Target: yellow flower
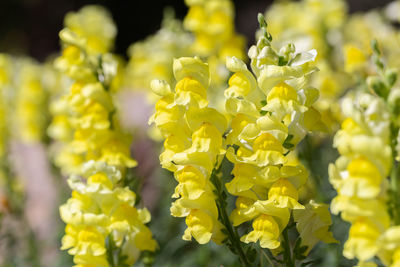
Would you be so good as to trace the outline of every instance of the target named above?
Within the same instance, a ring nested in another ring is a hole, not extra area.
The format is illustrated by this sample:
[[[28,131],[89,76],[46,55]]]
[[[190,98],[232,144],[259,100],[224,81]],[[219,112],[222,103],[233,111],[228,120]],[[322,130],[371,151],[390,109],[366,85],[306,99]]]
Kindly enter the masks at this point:
[[[176,95],[175,102],[180,105],[190,105],[191,103],[195,103],[200,105],[200,108],[205,107],[208,103],[209,102],[203,100],[207,98],[206,91],[206,89],[201,83],[196,80],[189,77],[185,77],[177,83],[176,88]],[[191,100],[195,98],[195,101]]]
[[[377,252],[379,248],[376,242],[381,234],[381,230],[371,221],[365,218],[361,217],[355,221],[350,228],[349,234],[349,238],[344,245],[344,249],[343,253],[345,257],[352,259],[356,257],[362,261],[368,260],[374,256]]]
[[[287,161],[283,155],[284,149],[281,143],[272,135],[268,133],[263,133],[255,139],[253,144],[252,151],[248,151],[244,152],[247,148],[239,148],[239,149],[235,156],[233,148],[228,148],[228,159],[235,163],[247,163],[256,165],[261,167],[263,166],[281,164],[283,164]],[[240,153],[245,152],[242,154]]]
[[[275,249],[281,245],[279,241],[280,231],[279,226],[272,216],[267,215],[263,214],[256,218],[253,222],[252,227],[253,225],[253,230],[248,234],[241,237],[241,241],[247,243],[253,242],[256,243],[259,239],[261,248]]]
[[[362,50],[355,46],[350,44],[344,46],[345,67],[345,70],[350,73],[361,69],[364,68],[367,62],[367,57],[363,52]]]
[[[254,205],[255,200],[245,197],[239,196],[236,200],[235,204],[235,208],[230,215],[230,218],[234,226],[237,226],[257,216],[258,215],[258,211],[257,211],[255,206]]]
[[[68,252],[69,254],[74,255],[74,264],[94,264],[97,266],[103,266],[105,267],[109,265],[107,259],[106,254],[106,250],[104,246],[105,242],[104,235],[98,231],[95,227],[91,226],[75,227],[67,224],[66,229],[66,234],[62,240],[62,245],[61,249],[69,249]]]
[[[293,210],[294,221],[296,222],[296,226],[300,234],[302,241],[302,245],[307,246],[306,254],[308,254],[318,241],[322,241],[326,243],[336,243],[338,242],[329,231],[329,227],[332,223],[331,216],[328,209],[328,205],[316,203],[313,199],[306,205],[304,210]]]
[[[175,177],[179,183],[175,190],[175,194],[172,196],[178,198],[180,195],[189,199],[195,199],[199,198],[202,194],[206,192],[210,192],[210,188],[205,188],[211,186],[207,182],[206,177],[199,169],[191,165],[188,165],[183,168],[175,172]]]
[[[298,202],[298,192],[296,188],[286,179],[278,179],[270,188],[268,194],[268,199],[274,202],[274,204],[278,207],[296,209],[304,209],[304,206],[299,203]]]
[[[222,148],[222,138],[221,134],[216,127],[211,124],[204,122],[199,128],[199,129],[193,132],[192,137],[192,144],[190,148],[174,155],[172,159],[177,165],[185,165],[187,164],[203,166],[209,175],[213,168],[218,155],[224,152]]]
[[[213,229],[213,221],[210,216],[206,213],[200,210],[192,209],[189,214],[186,218],[186,223],[188,227],[185,231],[185,233],[182,239],[190,241],[192,236],[197,240],[199,244],[204,244],[209,242],[211,238]]]

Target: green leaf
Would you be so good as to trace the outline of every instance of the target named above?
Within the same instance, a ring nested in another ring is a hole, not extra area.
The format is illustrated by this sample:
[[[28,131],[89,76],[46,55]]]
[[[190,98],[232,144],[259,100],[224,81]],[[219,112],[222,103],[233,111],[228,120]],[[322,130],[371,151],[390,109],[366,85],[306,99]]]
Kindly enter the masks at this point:
[[[294,136],[290,134],[289,134],[284,141],[284,143],[282,144],[284,148],[289,149],[290,149],[294,148],[294,144],[290,143],[290,142],[293,138]]]
[[[381,78],[376,76],[372,76],[367,78],[367,83],[374,91],[377,95],[385,99],[386,99],[389,93],[389,89]]]
[[[283,143],[283,147],[287,149],[291,149],[294,148],[294,144],[288,143]]]
[[[381,55],[381,52],[379,48],[378,43],[376,39],[373,39],[371,42],[371,47],[373,51],[373,52],[379,56]]]

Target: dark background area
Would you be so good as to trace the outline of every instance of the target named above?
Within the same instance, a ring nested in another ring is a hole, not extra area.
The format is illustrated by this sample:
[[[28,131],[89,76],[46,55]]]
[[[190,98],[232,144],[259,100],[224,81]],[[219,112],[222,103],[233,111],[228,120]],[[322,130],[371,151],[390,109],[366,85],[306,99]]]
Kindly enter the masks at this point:
[[[64,15],[69,11],[78,9],[87,4],[99,4],[105,6],[112,14],[118,29],[115,51],[119,54],[124,54],[130,44],[144,38],[159,29],[164,7],[169,6],[174,7],[178,18],[183,18],[188,10],[182,0],[84,0],[0,0],[0,52],[28,55],[42,61],[51,54],[59,51],[59,44],[58,33],[62,28]],[[252,42],[254,33],[257,27],[256,13],[264,11],[274,1],[270,0],[235,0],[237,31],[245,35]],[[350,12],[362,11],[388,4],[391,0],[348,0]]]

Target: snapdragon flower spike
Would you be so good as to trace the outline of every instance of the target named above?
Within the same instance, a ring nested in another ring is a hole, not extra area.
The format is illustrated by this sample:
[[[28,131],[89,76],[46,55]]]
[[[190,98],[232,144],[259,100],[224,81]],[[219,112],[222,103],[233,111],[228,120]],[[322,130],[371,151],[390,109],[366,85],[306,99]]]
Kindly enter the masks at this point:
[[[119,249],[126,265],[133,265],[143,251],[156,251],[157,244],[146,225],[150,220],[150,213],[145,209],[135,208],[136,194],[123,184],[127,168],[136,166],[136,161],[131,158],[130,149],[131,137],[122,131],[117,118],[113,94],[119,88],[121,75],[117,60],[112,54],[106,54],[111,47],[115,36],[115,27],[108,13],[100,7],[88,6],[76,13],[70,13],[65,20],[66,27],[60,34],[64,46],[63,55],[56,60],[56,64],[73,82],[66,95],[61,98],[59,114],[67,119],[71,134],[60,135],[64,144],[55,161],[66,175],[70,175],[68,182],[73,195],[60,209],[61,218],[67,224],[62,249],[68,249],[69,254],[74,255],[74,262],[79,266],[94,264],[98,266],[108,266],[112,263],[107,255],[114,253],[113,249]],[[53,124],[50,132],[59,133],[65,130],[64,124]]]
[[[309,131],[325,129],[319,114],[313,106],[318,97],[318,90],[308,85],[311,74],[317,70],[312,65],[316,55],[315,50],[299,54],[295,54],[294,44],[289,44],[277,52],[271,46],[272,37],[266,29],[267,25],[263,16],[259,15],[260,26],[263,34],[258,38],[257,45],[251,47],[249,51],[253,73],[248,70],[246,64],[235,57],[227,58],[226,64],[228,69],[233,73],[229,81],[229,86],[225,91],[225,106],[227,113],[232,116],[231,129],[226,138],[228,146],[226,157],[235,165],[232,172],[234,177],[226,186],[229,193],[237,197],[236,207],[231,214],[231,219],[236,226],[248,221],[253,221],[253,231],[243,236],[241,240],[247,243],[259,241],[262,248],[276,249],[280,246],[281,234],[286,227],[292,210],[305,210],[304,206],[298,202],[298,190],[307,181],[308,173],[301,164],[290,162],[287,156]],[[308,251],[314,246],[317,238],[327,242],[333,241],[333,239],[323,239],[323,231],[327,232],[330,223],[316,225],[309,235],[304,236],[305,245],[310,246]],[[320,234],[314,234],[318,229]],[[294,219],[303,218],[299,216]],[[303,232],[303,228],[298,231]]]
[[[136,166],[136,161],[130,158],[129,151],[130,137],[121,131],[118,121],[114,119],[116,110],[113,100],[113,92],[119,84],[112,78],[120,76],[117,60],[110,54],[106,54],[111,47],[116,33],[114,24],[108,12],[99,6],[87,6],[75,13],[69,13],[65,19],[65,28],[60,34],[63,46],[63,54],[55,60],[56,67],[69,77],[73,82],[68,92],[57,101],[58,109],[55,113],[57,114],[49,130],[56,137],[60,137],[63,144],[55,160],[56,165],[60,166],[64,174],[79,174],[81,164],[89,160],[98,160],[123,168]],[[79,57],[75,53],[79,53]]]
[[[392,153],[390,145],[390,118],[389,111],[382,99],[368,93],[357,93],[348,96],[343,100],[342,109],[346,117],[341,127],[334,139],[334,145],[341,155],[334,164],[329,165],[330,181],[339,194],[331,202],[331,209],[334,214],[341,213],[342,218],[351,223],[349,237],[344,246],[344,256],[351,259],[357,258],[361,263],[370,260],[375,256],[379,256],[382,260],[381,241],[383,235],[390,225],[390,217],[387,211],[386,201],[387,197],[387,177],[392,166]]]
[[[214,186],[210,180],[211,174],[215,166],[219,164],[225,152],[223,135],[227,126],[226,118],[215,109],[208,107],[207,90],[210,80],[208,66],[198,58],[180,58],[174,60],[173,67],[176,84],[174,92],[165,81],[152,81],[153,91],[161,97],[157,103],[155,112],[148,123],[154,123],[165,139],[164,144],[164,150],[159,157],[162,167],[173,172],[178,184],[172,197],[176,199],[171,208],[171,215],[178,217],[186,217],[187,228],[183,236],[184,241],[193,238],[202,245],[212,240],[217,243],[223,241],[223,235],[221,231],[222,225],[218,220],[218,211],[215,200]]]

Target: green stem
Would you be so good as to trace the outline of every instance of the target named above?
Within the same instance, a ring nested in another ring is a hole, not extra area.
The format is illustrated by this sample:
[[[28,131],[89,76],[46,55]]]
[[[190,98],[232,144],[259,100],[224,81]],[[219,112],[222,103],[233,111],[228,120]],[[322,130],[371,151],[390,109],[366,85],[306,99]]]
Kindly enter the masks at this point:
[[[396,126],[396,116],[392,113],[391,124],[390,128],[391,132],[391,147],[393,160],[393,164],[392,169],[390,175],[390,195],[389,210],[391,213],[395,225],[400,225],[400,186],[399,182],[400,172],[400,166],[396,160],[397,156],[397,136],[399,132],[399,127]]]
[[[394,161],[392,170],[390,178],[390,185],[392,197],[391,196],[393,208],[392,210],[393,214],[393,217],[395,225],[400,225],[400,209],[399,211],[400,206],[399,185],[399,181],[400,171],[399,164],[398,164]]]
[[[242,247],[240,239],[236,229],[232,225],[229,219],[227,212],[226,202],[223,196],[224,194],[223,187],[219,178],[218,179],[218,174],[221,170],[222,163],[218,169],[214,169],[211,175],[210,179],[214,185],[216,190],[215,194],[217,197],[216,202],[218,210],[220,216],[220,220],[225,227],[227,231],[229,241],[231,245],[229,247],[232,252],[238,255],[240,259],[243,266],[251,266]]]
[[[289,241],[288,232],[288,227],[286,227],[284,231],[282,233],[284,240],[283,244],[284,252],[284,260],[286,267],[295,267],[295,263],[293,258],[292,257],[291,249]]]

